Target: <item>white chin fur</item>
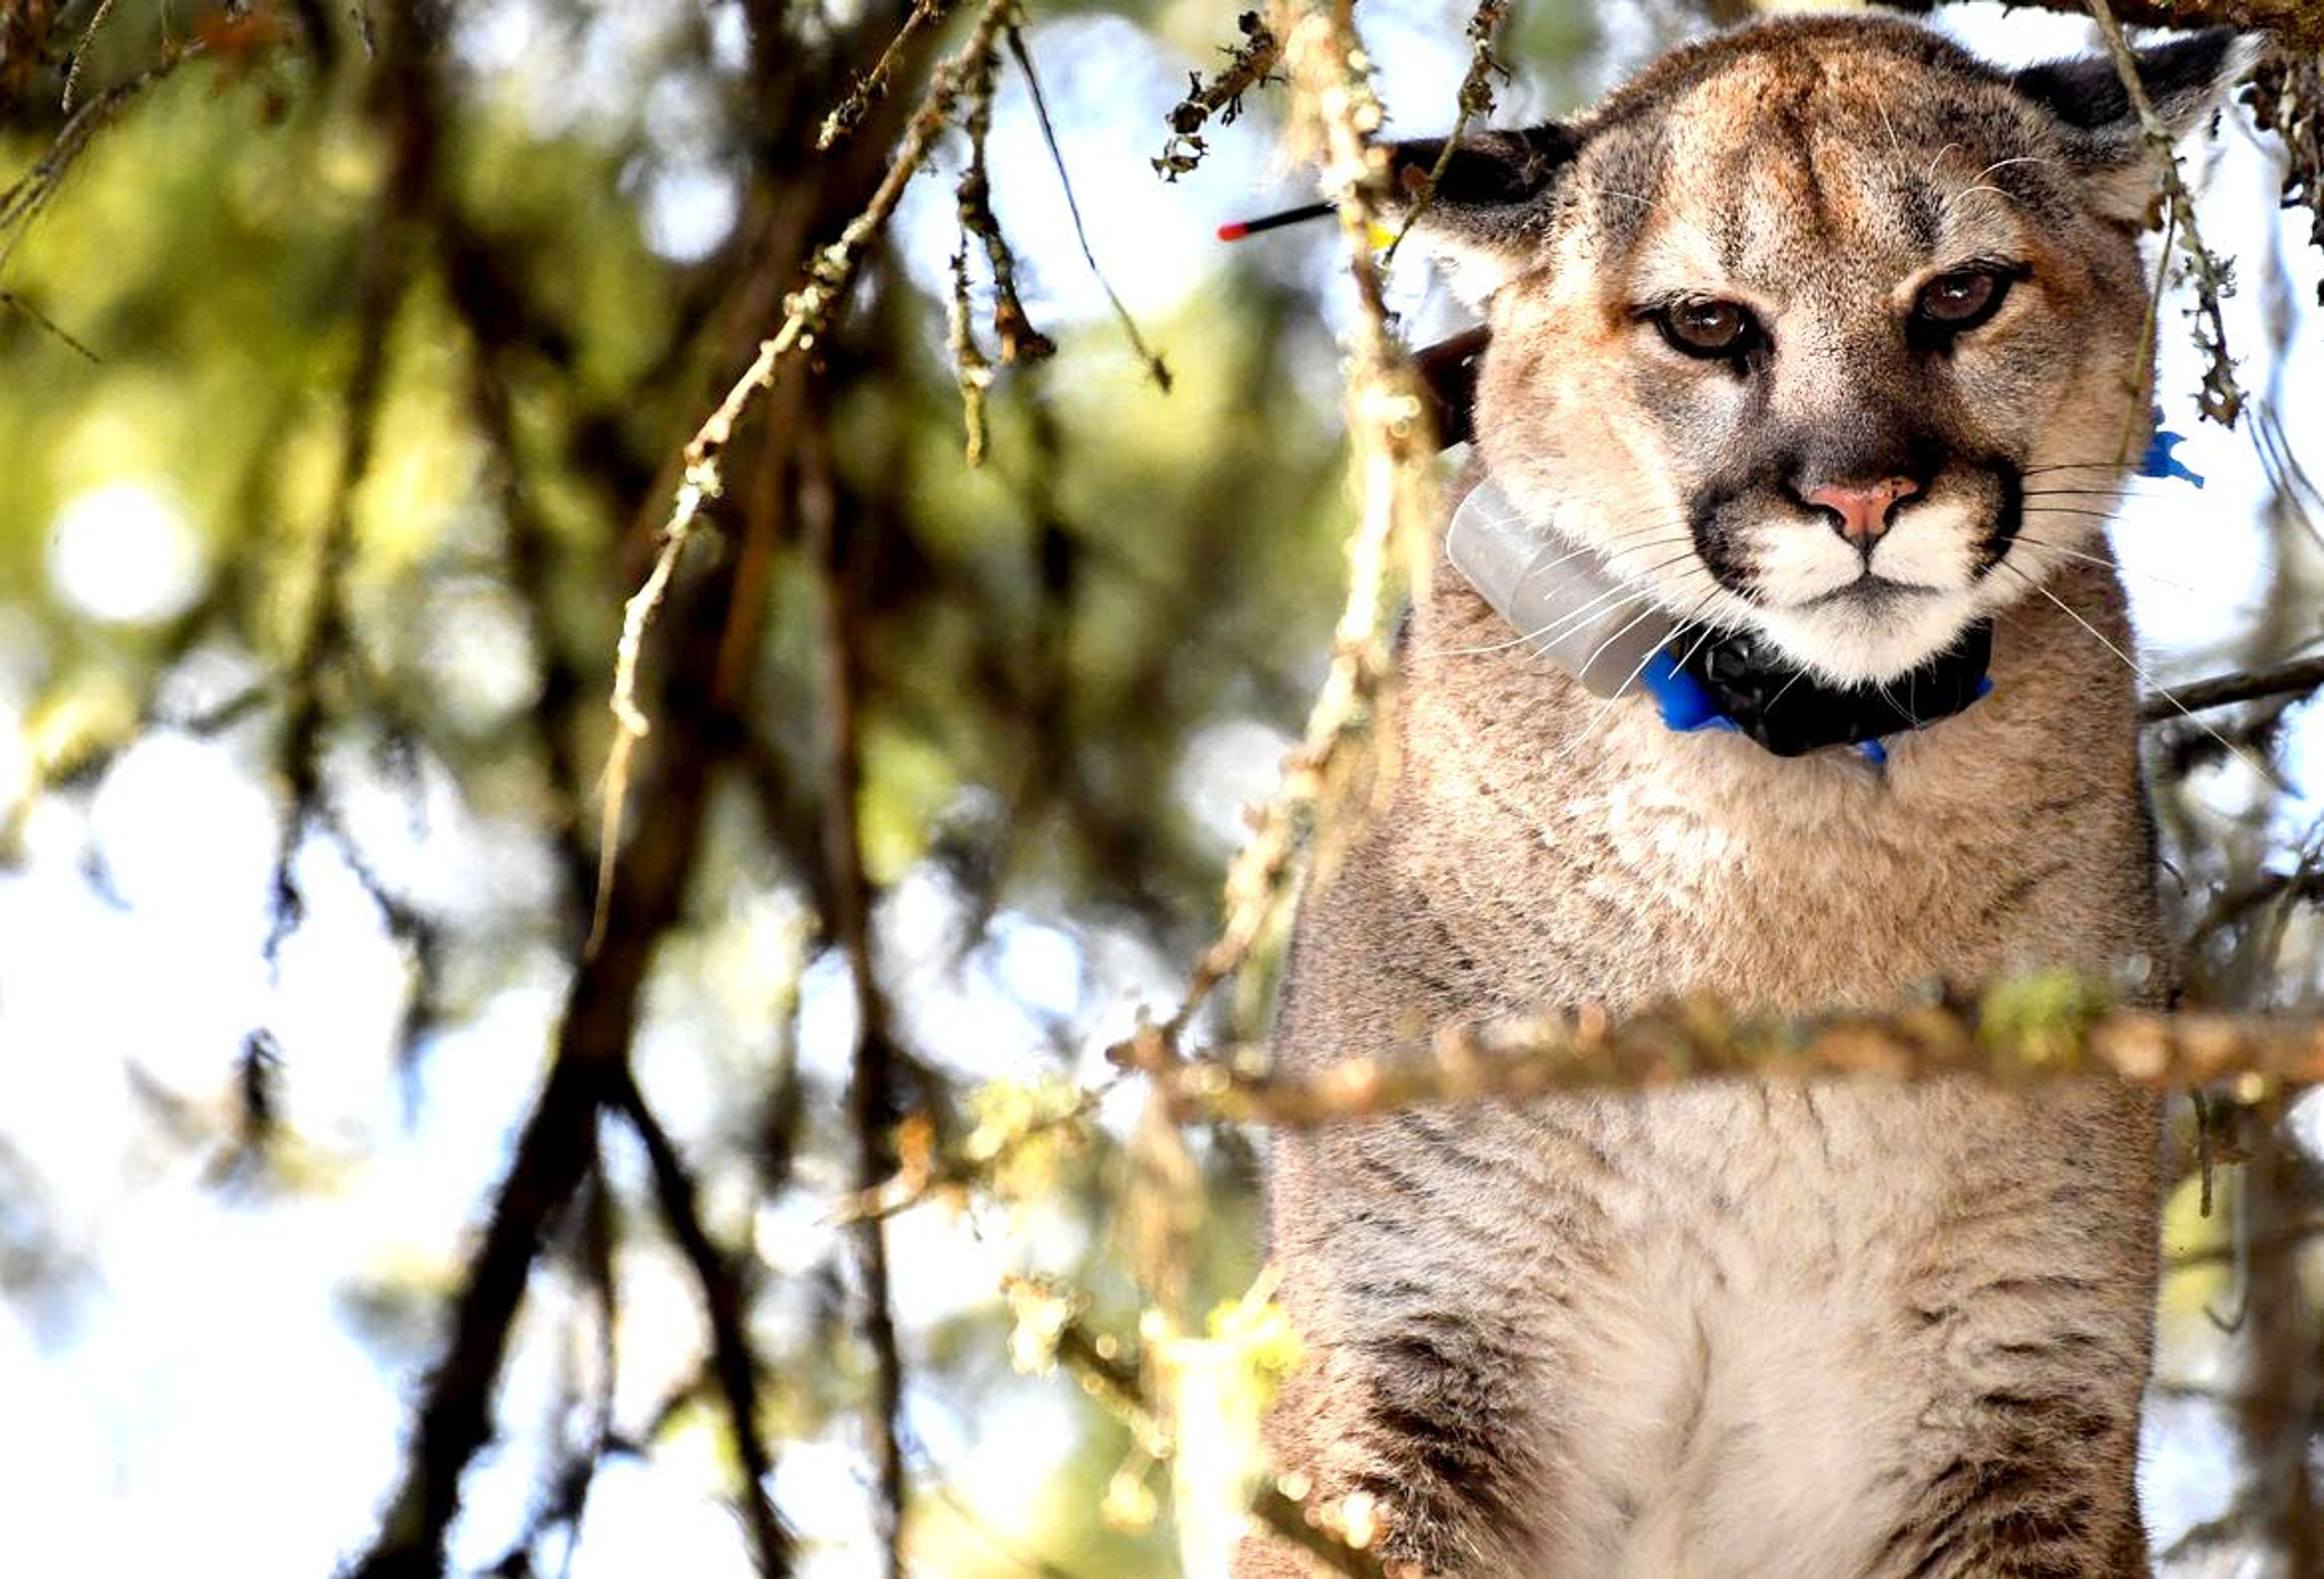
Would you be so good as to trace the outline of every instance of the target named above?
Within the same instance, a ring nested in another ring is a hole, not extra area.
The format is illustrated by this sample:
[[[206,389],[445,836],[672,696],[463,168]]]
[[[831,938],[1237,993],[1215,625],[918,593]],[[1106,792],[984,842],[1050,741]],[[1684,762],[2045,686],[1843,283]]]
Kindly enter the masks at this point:
[[[1787,657],[1826,684],[1859,686],[1897,679],[1950,645],[1965,629],[1986,613],[1980,599],[1969,592],[1905,594],[1877,608],[1841,604],[1791,608],[1757,607],[1755,623]]]
[[[1879,605],[1814,601],[1855,581],[1866,568],[1858,551],[1833,532],[1793,522],[1773,522],[1755,534],[1753,568],[1763,600],[1753,610],[1754,620],[1788,657],[1826,683],[1856,685],[1899,678],[1941,651],[1983,613],[1971,559],[1978,529],[1967,510],[1948,501],[1908,509],[1874,549],[1870,568],[1884,578],[1922,590],[1898,592]]]

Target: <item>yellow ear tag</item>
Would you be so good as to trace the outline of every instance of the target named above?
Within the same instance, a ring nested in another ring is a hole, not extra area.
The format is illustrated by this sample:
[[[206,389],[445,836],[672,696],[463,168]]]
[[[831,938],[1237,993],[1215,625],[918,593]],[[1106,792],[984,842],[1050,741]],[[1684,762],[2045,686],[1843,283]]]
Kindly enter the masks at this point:
[[[1384,250],[1392,245],[1397,238],[1397,232],[1375,222],[1370,228],[1370,242],[1374,250]]]

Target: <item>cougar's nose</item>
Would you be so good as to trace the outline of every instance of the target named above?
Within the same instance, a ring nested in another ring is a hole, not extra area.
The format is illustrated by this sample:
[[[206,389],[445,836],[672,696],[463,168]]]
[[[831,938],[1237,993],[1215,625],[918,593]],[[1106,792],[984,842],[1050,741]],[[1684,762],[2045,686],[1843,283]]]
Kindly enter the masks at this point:
[[[1822,509],[1831,516],[1833,527],[1847,541],[1867,548],[1889,530],[1891,513],[1897,504],[1923,492],[1922,485],[1907,477],[1893,477],[1874,483],[1831,485],[1807,491],[1803,496],[1809,504]]]

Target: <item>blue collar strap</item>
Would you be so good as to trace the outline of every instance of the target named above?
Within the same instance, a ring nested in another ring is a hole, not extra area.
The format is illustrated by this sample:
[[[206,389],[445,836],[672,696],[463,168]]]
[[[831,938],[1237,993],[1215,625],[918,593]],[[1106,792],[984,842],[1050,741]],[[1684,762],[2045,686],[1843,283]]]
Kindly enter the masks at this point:
[[[1682,628],[1649,659],[1640,677],[1667,727],[1681,733],[1710,728],[1740,732],[1774,755],[1791,758],[1832,745],[1850,745],[1874,762],[1885,761],[1884,740],[1957,715],[1990,691],[1991,623],[1979,621],[1949,648],[1905,675],[1878,686],[1833,687],[1818,682],[1753,633]]]

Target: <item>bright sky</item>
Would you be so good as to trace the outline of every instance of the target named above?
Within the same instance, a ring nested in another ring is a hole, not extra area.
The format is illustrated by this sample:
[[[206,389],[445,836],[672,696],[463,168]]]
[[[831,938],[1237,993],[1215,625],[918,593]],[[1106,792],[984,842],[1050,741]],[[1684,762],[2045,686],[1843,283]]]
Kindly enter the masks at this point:
[[[226,1554],[247,1579],[320,1574],[363,1538],[399,1464],[408,1387],[433,1350],[429,1326],[360,1297],[392,1272],[445,1288],[530,1096],[563,983],[561,962],[536,946],[475,1020],[435,1033],[409,1090],[390,1062],[406,966],[345,863],[318,848],[301,864],[310,910],[272,980],[260,957],[276,812],[249,732],[204,738],[161,730],[123,753],[92,799],[42,800],[25,827],[25,863],[0,873],[0,1134],[32,1173],[42,1227],[68,1268],[35,1297],[0,1298],[0,1572],[25,1574],[179,1572],[191,1552]],[[1263,122],[1217,135],[1204,170],[1172,187],[1145,175],[1190,60],[1162,56],[1129,23],[1091,16],[1041,25],[1032,34],[1094,245],[1132,310],[1160,317],[1205,278],[1218,221],[1305,198],[1298,180],[1276,177]],[[2267,576],[2251,512],[2264,479],[2246,437],[2198,427],[2186,397],[2194,368],[2176,313],[2166,313],[2162,387],[2207,490],[2151,486],[2115,530],[2155,671],[2182,677],[2211,668]],[[907,992],[914,1042],[970,1076],[1037,1072],[1048,1017],[1093,1049],[1175,985],[1174,965],[1120,937],[1080,938],[1010,912],[958,975],[918,964]],[[547,854],[519,829],[477,817],[438,770],[423,770],[423,825],[415,828],[403,794],[354,759],[336,763],[357,833],[383,873],[446,913],[458,936],[521,933],[552,883]],[[136,625],[167,617],[192,594],[200,566],[165,478],[123,477],[74,498],[50,528],[55,586],[92,618]],[[658,1470],[616,1464],[598,1486],[576,1575],[746,1574],[733,1522],[708,1497],[719,1472],[705,1438]],[[290,1130],[318,1187],[287,1197],[255,1184],[218,1185],[158,1136],[129,1072],[215,1121],[245,1031],[263,1022],[281,1039]],[[1047,1465],[1069,1445],[1051,1384],[1029,1382],[973,1420],[922,1390],[908,1413],[925,1455],[1012,1537]],[[992,136],[1001,214],[1026,258],[1038,317],[1074,322],[1104,314],[1013,76]],[[641,1049],[645,1081],[676,1133],[700,1136],[717,1121],[722,1065],[760,1044],[767,1005],[742,987],[707,1002],[654,1001]],[[2312,305],[2318,262],[2276,212],[2272,180],[2247,139],[2231,134],[2203,207],[2215,244],[2248,260],[2230,324],[2236,344],[2256,346],[2270,248],[2282,237],[2295,301]],[[1461,65],[1460,14],[1436,5],[1367,1],[1390,110],[1415,134],[1444,125]],[[845,1432],[784,1452],[776,1496],[816,1547],[808,1574],[861,1573],[866,1500],[856,1445]],[[910,1336],[992,1291],[1017,1249],[924,1213],[896,1224],[899,1294]],[[624,1263],[622,1407],[633,1420],[691,1360],[696,1317],[682,1273],[650,1251]],[[1225,725],[1194,743],[1176,787],[1227,849],[1239,804],[1262,795],[1283,740],[1257,725]],[[670,159],[641,189],[658,242],[675,254],[703,250],[732,222],[732,189],[673,124]],[[478,1566],[495,1558],[521,1522],[540,1466],[516,1445],[496,1450],[472,1477],[456,1556]],[[2216,1510],[2217,1423],[2173,1417],[2148,1482],[2162,1533]],[[740,903],[705,944],[719,981],[756,982],[798,948],[799,919],[786,900]],[[964,920],[960,898],[926,872],[906,881],[881,919],[893,958],[926,961]],[[778,1274],[808,1269],[824,1253],[828,1180],[755,1223],[756,1247]],[[820,965],[807,973],[802,1057],[835,1084],[853,1011],[842,974]],[[22,720],[32,700],[25,633],[0,613],[0,792],[22,781]],[[954,239],[948,189],[918,181],[900,217],[904,250],[924,283],[939,290]],[[1981,48],[2028,59],[2080,46],[2075,23],[1987,7],[1960,30]],[[2290,411],[2315,411],[2324,338],[2307,304],[2290,365],[2248,371]],[[507,1419],[539,1421],[554,1396],[555,1344],[527,1344],[503,1399]],[[516,3],[480,10],[464,45],[482,65],[521,58],[528,10]],[[248,677],[232,654],[207,653],[173,687],[184,712],[231,695]],[[522,694],[520,654],[485,651],[447,682],[485,697]],[[1035,1224],[1035,1253],[1056,1264],[1072,1251],[1069,1223]],[[2324,732],[2308,726],[2297,759],[2305,783],[2324,781]],[[0,1177],[0,1240],[25,1231],[17,1182]],[[1284,255],[1321,274],[1324,240],[1287,237]],[[551,1284],[527,1317],[542,1333],[568,1293]],[[1015,1072],[979,1060],[1007,1044],[1028,1049]],[[590,59],[627,60],[613,39]]]

